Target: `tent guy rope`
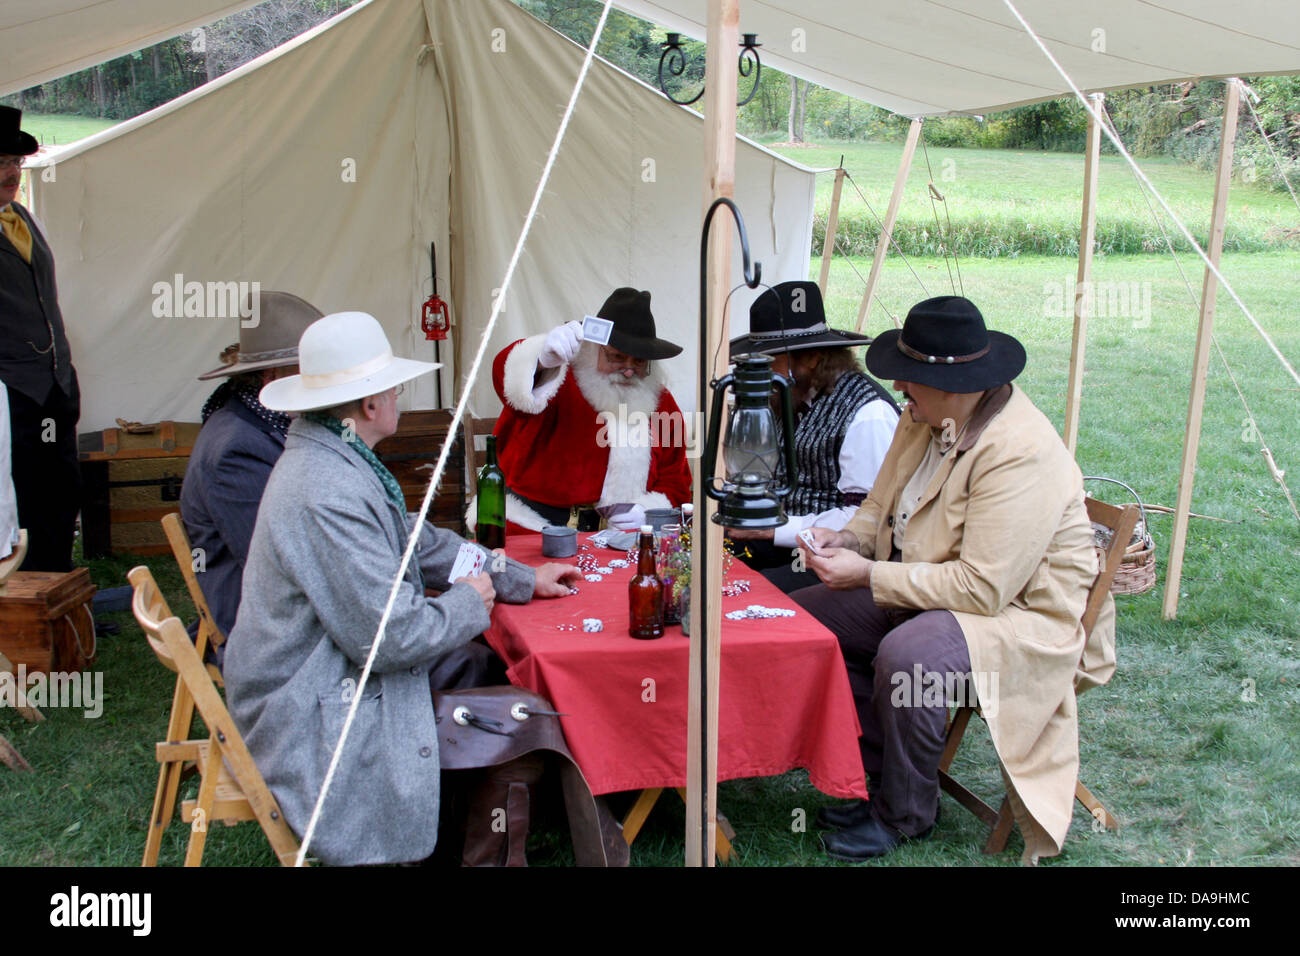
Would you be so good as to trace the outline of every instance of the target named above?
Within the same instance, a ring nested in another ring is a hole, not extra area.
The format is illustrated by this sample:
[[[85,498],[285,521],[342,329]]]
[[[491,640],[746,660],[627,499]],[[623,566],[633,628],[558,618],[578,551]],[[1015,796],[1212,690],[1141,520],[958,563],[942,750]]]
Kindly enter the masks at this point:
[[[435,492],[442,478],[452,445],[450,440],[444,442],[425,493],[417,519],[414,523],[373,642],[349,707],[342,730],[304,835],[294,866],[303,866],[368,679],[379,647],[386,634],[386,628]],[[609,14],[613,0],[605,0],[601,14],[590,41],[581,67],[504,276],[472,363],[465,378],[467,385],[475,380],[483,363],[489,342],[550,176]],[[467,386],[462,391],[447,432],[449,436],[456,434],[467,407],[470,391]]]
[[[1108,127],[1094,109],[1088,99],[1020,13],[1011,0],[1003,0],[1007,7],[1067,84],[1087,112],[1098,123],[1116,149],[1151,192],[1194,250],[1262,337],[1289,375],[1300,385],[1300,375],[1276,345],[1271,337],[1261,325],[1230,283],[1146,175],[1141,170],[1122,142]]]

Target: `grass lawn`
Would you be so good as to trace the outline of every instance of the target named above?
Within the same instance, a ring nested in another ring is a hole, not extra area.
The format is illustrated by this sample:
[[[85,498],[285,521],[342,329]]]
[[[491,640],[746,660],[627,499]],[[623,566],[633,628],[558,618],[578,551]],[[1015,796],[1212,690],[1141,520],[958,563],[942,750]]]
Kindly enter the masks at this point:
[[[966,255],[1011,256],[1035,252],[1056,255],[1077,255],[1084,160],[1081,154],[937,148],[928,149],[933,181],[946,202],[935,204],[945,232],[949,216],[952,223],[952,247]],[[1100,157],[1097,236],[1102,252],[1161,252],[1165,247],[1133,174],[1121,156]],[[802,148],[774,147],[778,153],[815,168],[836,166],[844,155],[844,166],[878,217],[885,215],[902,151],[901,143],[846,143]],[[1280,231],[1300,228],[1300,212],[1288,194],[1235,180],[1231,188],[1225,249],[1258,250],[1285,242]],[[1213,198],[1213,174],[1169,159],[1140,159],[1139,165],[1203,246]],[[924,154],[918,144],[894,235],[905,251],[938,253],[934,212],[926,186],[930,180]],[[878,231],[877,222],[847,178],[843,187],[837,236],[847,254],[871,254]],[[834,173],[819,175],[816,206],[819,224],[824,222],[832,193]],[[816,252],[821,253],[822,229],[818,226]],[[1161,213],[1163,223],[1173,237],[1175,228]]]
[[[42,146],[66,145],[91,135],[116,124],[117,121],[69,114],[40,114],[27,111],[23,113],[22,128],[32,134]]]

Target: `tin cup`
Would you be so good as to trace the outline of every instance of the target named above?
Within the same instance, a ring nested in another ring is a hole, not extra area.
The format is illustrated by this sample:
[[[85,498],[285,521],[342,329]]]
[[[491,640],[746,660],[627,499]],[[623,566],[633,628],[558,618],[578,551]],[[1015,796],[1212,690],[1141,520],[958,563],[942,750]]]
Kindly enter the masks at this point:
[[[548,526],[542,529],[542,550],[543,556],[553,558],[562,558],[575,556],[577,552],[577,531],[573,528],[562,526]]]

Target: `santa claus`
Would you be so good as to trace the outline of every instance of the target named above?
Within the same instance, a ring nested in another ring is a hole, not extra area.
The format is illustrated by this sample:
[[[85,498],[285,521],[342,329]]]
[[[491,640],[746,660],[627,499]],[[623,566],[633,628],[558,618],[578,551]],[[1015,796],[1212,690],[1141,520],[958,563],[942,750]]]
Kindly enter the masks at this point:
[[[648,292],[622,287],[613,292],[596,315],[613,323],[607,345],[582,340],[582,322],[574,320],[544,333],[512,343],[495,357],[492,382],[504,406],[496,427],[499,460],[508,488],[506,515],[509,531],[538,531],[549,525],[565,525],[577,511],[581,527],[593,530],[599,515],[612,527],[625,531],[642,525],[647,509],[676,507],[691,498],[685,420],[660,375],[657,362],[680,354],[682,347],[657,337]]]

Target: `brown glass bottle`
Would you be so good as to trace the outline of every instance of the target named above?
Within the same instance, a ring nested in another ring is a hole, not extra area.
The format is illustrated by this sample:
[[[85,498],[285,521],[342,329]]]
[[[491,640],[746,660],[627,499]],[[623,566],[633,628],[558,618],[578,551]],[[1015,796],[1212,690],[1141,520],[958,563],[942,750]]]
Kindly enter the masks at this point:
[[[656,573],[653,532],[650,525],[642,525],[640,533],[637,572],[629,583],[630,636],[639,639],[652,639],[662,637],[664,633],[663,620],[663,586]]]

